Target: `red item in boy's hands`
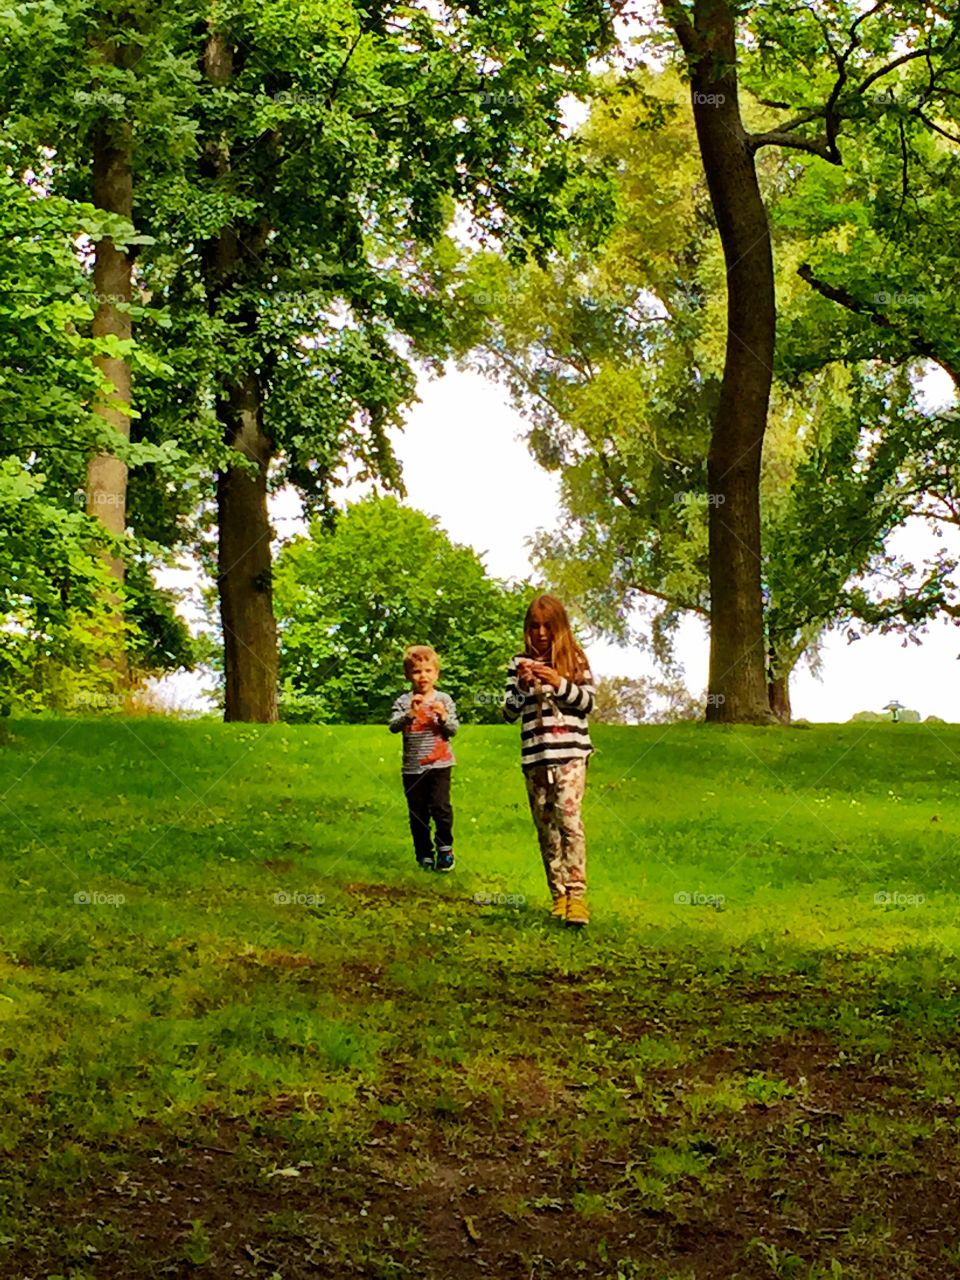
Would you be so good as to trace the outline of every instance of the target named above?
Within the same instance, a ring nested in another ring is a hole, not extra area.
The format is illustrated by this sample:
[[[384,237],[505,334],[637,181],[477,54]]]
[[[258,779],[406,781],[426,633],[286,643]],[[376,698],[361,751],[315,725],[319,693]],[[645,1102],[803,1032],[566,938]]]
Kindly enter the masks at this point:
[[[415,709],[415,716],[407,731],[416,732],[433,731],[435,739],[434,748],[425,756],[420,758],[420,765],[426,765],[452,759],[452,754],[449,745],[445,738],[436,731],[436,720],[427,707],[421,703]]]

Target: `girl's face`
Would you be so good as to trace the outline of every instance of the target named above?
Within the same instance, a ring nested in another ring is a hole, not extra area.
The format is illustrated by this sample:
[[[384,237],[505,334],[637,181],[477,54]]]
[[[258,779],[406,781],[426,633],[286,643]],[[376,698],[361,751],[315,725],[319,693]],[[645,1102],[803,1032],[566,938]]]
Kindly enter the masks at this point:
[[[532,646],[538,655],[545,655],[549,650],[551,643],[551,636],[550,625],[547,619],[545,610],[541,607],[535,606],[531,615],[528,632],[528,638]]]

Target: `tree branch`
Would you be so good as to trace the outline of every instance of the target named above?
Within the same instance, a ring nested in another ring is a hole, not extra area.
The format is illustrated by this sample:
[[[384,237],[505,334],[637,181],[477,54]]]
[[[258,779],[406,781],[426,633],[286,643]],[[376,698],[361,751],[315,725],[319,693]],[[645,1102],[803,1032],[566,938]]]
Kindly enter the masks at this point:
[[[563,412],[537,384],[535,379],[513,358],[505,351],[489,343],[482,342],[477,345],[477,349],[487,352],[499,362],[505,364],[516,380],[520,382],[531,396],[540,401],[561,421],[565,421]]]
[[[938,125],[924,114],[919,107],[914,112],[929,128],[956,144],[960,145],[960,137],[952,134]]]
[[[747,145],[750,151],[754,153],[763,146],[774,145],[818,155],[829,163],[841,164],[842,160],[836,148],[828,138],[808,139],[799,138],[781,128],[764,133],[747,135]],[[790,127],[796,127],[793,121]]]
[[[622,480],[618,480],[612,473],[609,460],[602,450],[597,449],[594,443],[590,441],[594,448],[596,456],[600,464],[613,495],[621,501],[625,507],[631,510],[635,510],[637,506],[636,498],[628,491]]]
[[[699,56],[700,41],[694,25],[688,12],[680,0],[661,0],[662,9],[667,21],[674,31],[688,60],[692,63]]]
[[[777,132],[791,132],[802,125],[821,118],[823,114],[823,110],[818,108],[805,111],[783,124],[777,126]]]
[[[905,332],[886,316],[868,303],[858,300],[844,288],[830,285],[816,278],[809,264],[801,264],[796,273],[821,295],[855,313],[867,317],[874,324],[907,342],[916,353],[935,362],[948,374],[956,386],[960,390],[960,369],[938,351],[929,341],[918,334]]]
[[[927,47],[909,51],[868,75],[852,92],[861,96],[875,82],[900,66],[919,57],[927,57],[932,54],[939,53],[944,50]]]
[[[941,503],[950,514],[946,515],[935,511],[921,513],[925,518],[938,520],[946,523],[960,525],[960,508],[957,504],[957,500],[935,490],[929,488],[924,494],[929,498]]]
[[[349,63],[365,32],[361,29],[350,47],[333,80],[325,102],[327,109],[331,107],[340,87],[341,82]]]
[[[771,108],[785,110],[790,110],[795,108],[796,104],[787,102],[760,97],[758,93],[748,85],[742,86],[754,99],[757,103]]]
[[[881,1],[860,15],[850,26],[850,43],[842,54],[835,49],[825,24],[816,13],[811,12],[823,31],[826,42],[837,66],[837,79],[822,109],[805,111],[775,129],[747,136],[747,145],[754,154],[761,146],[776,145],[817,155],[831,163],[843,163],[836,142],[842,115],[839,107],[841,95],[847,86],[849,59],[860,45],[858,26],[884,6]],[[874,83],[906,63],[919,58],[926,58],[930,72],[929,94],[935,83],[935,74],[930,63],[931,55],[945,53],[954,38],[953,33],[941,47],[928,46],[905,53],[867,75],[861,83],[849,91],[861,98]],[[826,133],[824,137],[813,139],[791,139],[790,134],[797,128],[818,118],[824,119]],[[927,118],[918,106],[913,112],[930,128],[957,144],[960,140]],[[754,97],[760,104],[780,109],[788,109],[792,104]]]
[[[632,581],[627,584],[628,589],[659,600],[674,608],[689,611],[708,619],[710,618],[710,611],[707,607],[678,599],[651,588],[646,585]]]

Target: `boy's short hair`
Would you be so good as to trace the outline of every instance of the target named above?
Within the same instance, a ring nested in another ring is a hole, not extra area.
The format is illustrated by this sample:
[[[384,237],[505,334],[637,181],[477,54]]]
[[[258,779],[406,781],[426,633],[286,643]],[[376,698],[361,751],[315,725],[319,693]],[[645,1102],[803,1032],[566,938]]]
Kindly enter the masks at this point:
[[[440,667],[440,661],[436,652],[430,645],[411,645],[405,650],[403,661],[404,676],[409,676],[416,661],[429,660],[439,673]]]

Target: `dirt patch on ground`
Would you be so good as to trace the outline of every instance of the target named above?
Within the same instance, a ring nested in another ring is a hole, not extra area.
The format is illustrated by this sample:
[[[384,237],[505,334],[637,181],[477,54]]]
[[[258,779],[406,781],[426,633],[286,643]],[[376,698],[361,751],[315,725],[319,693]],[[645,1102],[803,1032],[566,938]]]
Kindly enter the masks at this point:
[[[471,1007],[485,1029],[477,1038],[457,1016],[467,998],[430,987],[410,1019],[369,1078],[347,1073],[320,1125],[301,1092],[276,1092],[243,1117],[214,1114],[182,1121],[191,1134],[145,1123],[125,1147],[89,1146],[77,1158],[82,1171],[70,1191],[42,1192],[43,1148],[15,1154],[20,1236],[0,1263],[0,1275],[36,1279],[53,1275],[149,1280],[169,1277],[416,1280],[768,1280],[774,1274],[812,1280],[945,1280],[960,1276],[960,1151],[954,1142],[958,1108],[952,1097],[931,1100],[919,1090],[909,1023],[900,1024],[890,1053],[852,1057],[823,1026],[820,991],[812,996],[810,1026],[789,1025],[808,989],[761,983],[763,1013],[730,1021],[733,996],[692,986],[690,1004],[678,1005],[666,985],[657,996],[624,974],[515,972],[490,964],[490,994]],[[395,998],[385,965],[353,957],[315,974],[355,1012]],[[263,968],[297,968],[312,962],[299,952],[257,950],[246,960]],[[948,1055],[960,1052],[960,1036],[945,1025],[923,1049]],[[359,884],[356,897],[396,897],[406,892]],[[749,984],[738,982],[736,1004],[749,1007]]]
[[[337,990],[354,997],[381,996],[390,988],[391,992],[395,991],[394,985],[389,982],[385,975],[384,966],[357,961],[346,961],[339,966],[335,981]]]
[[[248,965],[270,968],[289,969],[300,969],[312,967],[315,963],[314,958],[304,953],[289,951],[277,948],[268,948],[264,949],[251,947],[234,958],[236,962]]]
[[[291,858],[272,858],[263,860],[262,865],[273,872],[278,873],[286,873],[294,870],[296,864]]]
[[[409,898],[423,896],[404,886],[379,883],[347,883],[342,886],[345,892],[355,897],[365,899],[399,901]]]
[[[956,1151],[945,1144],[924,1154],[936,1160],[923,1174],[887,1176],[865,1169],[847,1197],[828,1194],[823,1157],[813,1144],[781,1178],[758,1185],[736,1178],[710,1197],[691,1200],[678,1183],[666,1204],[645,1204],[624,1192],[626,1170],[644,1167],[644,1135],[619,1158],[533,1146],[512,1134],[491,1131],[486,1151],[459,1152],[455,1135],[434,1134],[430,1144],[416,1146],[415,1174],[408,1156],[384,1139],[326,1170],[284,1165],[285,1152],[256,1148],[258,1171],[253,1171],[250,1152],[229,1154],[230,1147],[179,1148],[134,1156],[89,1196],[56,1206],[57,1219],[89,1222],[91,1240],[85,1273],[122,1280],[191,1275],[222,1277],[427,1277],[431,1280],[528,1280],[532,1277],[603,1277],[687,1275],[702,1280],[756,1280],[771,1276],[770,1259],[793,1257],[826,1267],[862,1217],[883,1208],[873,1227],[897,1238],[899,1269],[853,1272],[866,1277],[948,1277],[960,1274],[944,1253],[957,1243],[958,1172]],[[35,1255],[18,1253],[6,1263],[5,1276],[46,1275]],[[239,1136],[226,1127],[225,1145]]]

